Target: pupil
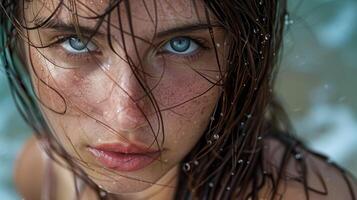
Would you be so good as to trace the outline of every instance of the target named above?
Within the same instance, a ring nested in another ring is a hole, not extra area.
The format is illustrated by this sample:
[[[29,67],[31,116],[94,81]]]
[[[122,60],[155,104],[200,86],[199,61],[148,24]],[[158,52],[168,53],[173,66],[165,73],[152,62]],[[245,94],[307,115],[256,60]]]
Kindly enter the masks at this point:
[[[170,44],[171,48],[178,52],[183,52],[187,50],[190,46],[190,42],[191,43],[189,39],[183,37],[179,37],[179,38],[172,39],[170,42]]]
[[[82,50],[86,47],[85,43],[84,43],[78,38],[71,38],[69,41],[70,46],[74,49],[77,50]]]

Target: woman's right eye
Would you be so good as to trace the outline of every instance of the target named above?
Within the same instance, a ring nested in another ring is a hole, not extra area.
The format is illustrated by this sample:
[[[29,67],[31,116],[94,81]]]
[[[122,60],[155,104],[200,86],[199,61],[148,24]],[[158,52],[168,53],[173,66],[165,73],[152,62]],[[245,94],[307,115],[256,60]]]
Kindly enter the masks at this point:
[[[84,41],[79,38],[79,37],[72,36],[62,40],[62,41],[60,44],[64,50],[68,52],[70,54],[83,54],[95,51],[99,48],[93,43],[94,42],[84,40]]]

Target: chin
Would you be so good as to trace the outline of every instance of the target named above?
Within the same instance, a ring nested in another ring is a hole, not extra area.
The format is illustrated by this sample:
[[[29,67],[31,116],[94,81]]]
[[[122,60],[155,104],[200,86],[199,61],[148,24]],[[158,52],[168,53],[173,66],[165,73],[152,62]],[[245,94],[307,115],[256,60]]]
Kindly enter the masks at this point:
[[[98,175],[94,177],[92,175],[92,180],[102,189],[112,194],[125,194],[136,193],[144,190],[154,185],[163,174],[153,177],[153,173],[150,174],[150,178],[138,175],[127,174],[123,173],[125,174],[118,175],[110,174],[112,175],[104,176],[102,175],[98,177]]]

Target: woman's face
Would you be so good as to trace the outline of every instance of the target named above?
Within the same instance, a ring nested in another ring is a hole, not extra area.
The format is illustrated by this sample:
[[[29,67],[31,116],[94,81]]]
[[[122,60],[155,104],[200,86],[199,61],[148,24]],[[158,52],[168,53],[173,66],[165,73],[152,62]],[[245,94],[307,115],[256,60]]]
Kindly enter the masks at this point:
[[[180,163],[202,136],[209,122],[220,94],[219,86],[215,86],[224,74],[224,56],[226,48],[225,33],[222,28],[213,27],[214,44],[207,26],[208,21],[203,4],[197,1],[195,6],[191,0],[160,0],[130,1],[130,7],[126,7],[124,1],[103,18],[94,18],[108,9],[109,1],[82,0],[73,5],[67,0],[60,7],[57,1],[36,0],[25,4],[24,21],[29,26],[39,25],[55,12],[50,21],[38,29],[28,30],[29,42],[33,45],[26,49],[27,60],[35,90],[41,102],[41,109],[55,137],[72,157],[78,162],[93,181],[108,191],[115,193],[124,193],[141,191],[155,183],[169,171]],[[77,36],[74,23],[78,23],[81,34],[81,39]],[[76,7],[78,16],[76,20],[69,9]],[[215,19],[210,15],[210,22],[217,25]]]

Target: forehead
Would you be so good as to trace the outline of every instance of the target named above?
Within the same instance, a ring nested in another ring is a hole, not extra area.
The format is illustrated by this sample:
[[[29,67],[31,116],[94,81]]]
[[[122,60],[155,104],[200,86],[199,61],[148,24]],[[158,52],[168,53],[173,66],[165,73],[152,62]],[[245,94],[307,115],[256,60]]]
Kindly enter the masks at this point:
[[[67,22],[71,21],[73,18],[73,12],[78,18],[79,23],[86,23],[88,26],[93,25],[105,16],[104,21],[107,21],[110,17],[110,23],[117,25],[120,21],[125,28],[130,20],[130,23],[137,27],[148,29],[153,29],[161,27],[168,27],[195,22],[202,22],[206,21],[205,11],[203,2],[199,0],[128,0],[124,1],[96,0],[78,0],[74,1],[68,0],[34,0],[27,3],[24,10],[27,22],[34,22],[39,19],[43,20],[52,16]]]

